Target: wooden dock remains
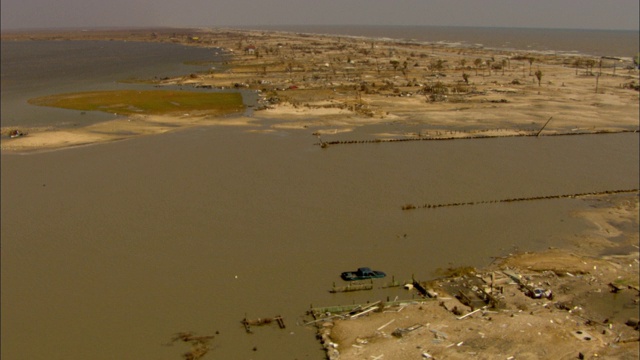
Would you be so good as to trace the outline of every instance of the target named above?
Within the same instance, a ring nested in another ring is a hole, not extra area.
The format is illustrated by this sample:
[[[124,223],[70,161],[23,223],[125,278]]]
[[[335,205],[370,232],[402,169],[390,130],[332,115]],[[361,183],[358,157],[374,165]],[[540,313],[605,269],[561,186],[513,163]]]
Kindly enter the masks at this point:
[[[414,287],[422,296],[426,297],[430,297],[425,287],[422,286],[419,282],[414,279],[412,284],[413,284]]]
[[[394,276],[392,276],[392,281],[383,285],[381,288],[392,288],[399,287],[410,282],[407,281],[401,282],[396,281]]]
[[[356,315],[356,317],[360,316],[381,307],[385,308],[405,306],[411,304],[420,304],[425,302],[425,300],[436,300],[434,299],[423,299],[417,300],[412,299],[408,300],[402,300],[382,302],[378,301],[374,303],[360,304],[344,305],[324,307],[314,307],[312,306],[308,312],[315,320],[305,324],[308,325],[329,318],[337,317],[340,318],[352,318],[352,316]]]
[[[278,325],[281,330],[286,328],[283,318],[279,315],[273,318],[259,318],[252,320],[250,320],[245,317],[241,322],[244,326],[247,333],[253,333],[250,326],[261,326],[268,325],[274,323]]]
[[[372,290],[373,288],[373,281],[370,282],[372,283],[368,284],[367,284],[352,282],[345,286],[336,286],[334,282],[333,286],[334,287],[328,291],[332,293],[351,292],[355,291]]]

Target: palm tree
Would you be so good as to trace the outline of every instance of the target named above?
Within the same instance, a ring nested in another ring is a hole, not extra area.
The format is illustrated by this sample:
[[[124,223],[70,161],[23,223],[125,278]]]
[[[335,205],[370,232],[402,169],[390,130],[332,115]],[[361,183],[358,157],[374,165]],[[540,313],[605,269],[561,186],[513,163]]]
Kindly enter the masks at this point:
[[[431,69],[437,71],[442,71],[444,67],[444,62],[442,59],[438,59],[438,60],[431,63]]]
[[[590,59],[586,61],[586,67],[589,75],[591,75],[594,73],[592,72],[594,64],[596,63],[595,60],[591,59]]]
[[[399,65],[399,61],[397,60],[390,60],[390,64],[393,66],[394,70],[395,71],[396,71]]]
[[[474,61],[475,68],[476,72],[476,77],[478,73],[478,69],[479,67],[482,63],[482,59],[478,58],[477,57]]]
[[[531,76],[531,69],[532,65],[535,60],[535,58],[531,57],[529,57],[528,60],[530,66],[529,71],[529,76]]]
[[[574,59],[573,65],[575,66],[576,76],[578,75],[578,70],[582,65],[582,60],[580,59],[576,59],[575,61]]]

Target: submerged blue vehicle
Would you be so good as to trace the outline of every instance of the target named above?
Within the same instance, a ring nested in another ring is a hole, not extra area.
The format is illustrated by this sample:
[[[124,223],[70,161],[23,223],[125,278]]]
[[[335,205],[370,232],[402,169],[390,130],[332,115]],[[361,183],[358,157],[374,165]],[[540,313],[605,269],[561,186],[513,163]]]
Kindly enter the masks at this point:
[[[346,281],[350,281],[363,280],[377,278],[382,278],[386,276],[385,272],[372,270],[367,267],[362,267],[355,271],[342,272],[341,278]]]

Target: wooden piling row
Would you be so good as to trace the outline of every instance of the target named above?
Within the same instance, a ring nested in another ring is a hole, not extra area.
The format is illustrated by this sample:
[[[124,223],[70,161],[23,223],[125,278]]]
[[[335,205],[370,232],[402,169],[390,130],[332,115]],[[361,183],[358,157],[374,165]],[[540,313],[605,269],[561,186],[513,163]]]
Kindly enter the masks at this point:
[[[409,281],[400,282],[396,280],[394,276],[392,276],[392,278],[391,282],[386,283],[380,287],[383,288],[392,288],[399,287],[405,284],[409,283]]]
[[[371,280],[371,284],[355,283],[349,283],[348,285],[344,286],[336,286],[334,282],[333,287],[330,291],[331,293],[350,292],[356,291],[369,290],[373,289],[373,283]]]
[[[247,333],[252,333],[251,326],[259,326],[268,325],[274,322],[276,322],[281,330],[285,328],[284,319],[279,315],[273,318],[259,318],[252,320],[245,318],[241,321]]]
[[[495,200],[488,200],[473,202],[446,203],[444,204],[428,204],[420,205],[406,204],[401,207],[402,210],[412,210],[422,208],[436,208],[447,207],[462,206],[483,204],[517,202],[523,201],[546,200],[550,199],[573,198],[597,195],[640,192],[640,189],[625,189],[623,190],[608,190],[604,191],[570,194],[557,195],[539,196],[514,198]]]
[[[640,130],[627,130],[611,131],[603,130],[590,132],[568,133],[552,133],[541,135],[537,133],[516,134],[510,135],[482,135],[454,137],[418,137],[412,138],[390,139],[351,140],[345,140],[325,141],[315,144],[321,146],[322,148],[326,148],[330,145],[362,144],[383,143],[389,143],[413,141],[436,141],[459,140],[486,139],[516,137],[529,137],[552,136],[562,136],[585,135],[610,134],[623,133],[635,133],[640,132]]]

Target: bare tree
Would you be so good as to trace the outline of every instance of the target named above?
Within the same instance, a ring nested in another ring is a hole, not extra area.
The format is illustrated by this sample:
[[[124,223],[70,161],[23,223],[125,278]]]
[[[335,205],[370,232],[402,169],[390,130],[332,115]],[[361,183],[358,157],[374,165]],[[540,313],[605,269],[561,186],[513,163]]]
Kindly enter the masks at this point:
[[[539,87],[541,86],[541,80],[543,75],[542,71],[538,69],[535,73],[535,75],[538,81]]]
[[[595,64],[596,63],[595,60],[591,59],[588,59],[586,62],[586,71],[588,75],[593,75],[593,67]]]

